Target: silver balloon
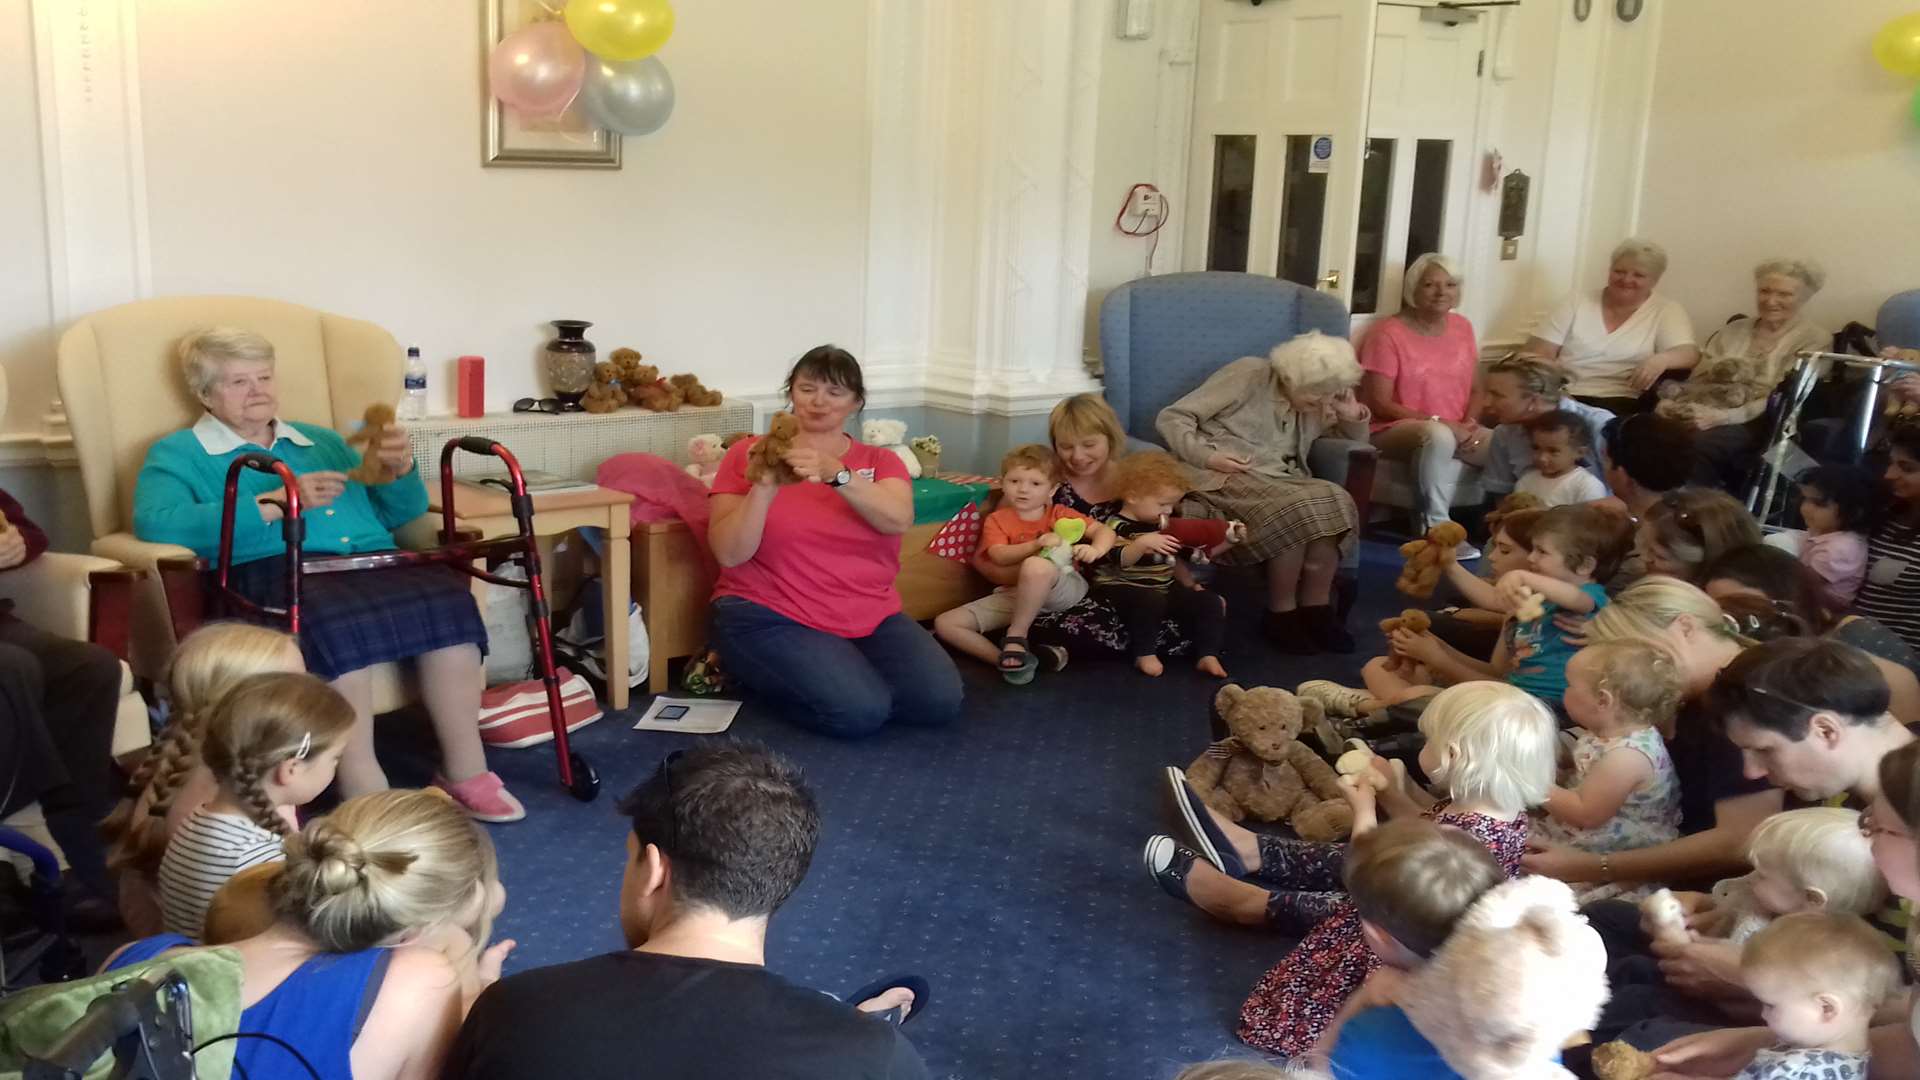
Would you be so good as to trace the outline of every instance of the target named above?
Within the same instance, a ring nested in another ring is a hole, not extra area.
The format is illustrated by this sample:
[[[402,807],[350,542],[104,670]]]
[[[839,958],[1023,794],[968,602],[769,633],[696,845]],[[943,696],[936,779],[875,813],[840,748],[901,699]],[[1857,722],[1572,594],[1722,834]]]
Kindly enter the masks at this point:
[[[635,61],[610,61],[589,55],[578,99],[589,117],[601,126],[624,135],[646,135],[656,131],[666,123],[674,107],[675,95],[672,80],[664,64],[654,55]]]

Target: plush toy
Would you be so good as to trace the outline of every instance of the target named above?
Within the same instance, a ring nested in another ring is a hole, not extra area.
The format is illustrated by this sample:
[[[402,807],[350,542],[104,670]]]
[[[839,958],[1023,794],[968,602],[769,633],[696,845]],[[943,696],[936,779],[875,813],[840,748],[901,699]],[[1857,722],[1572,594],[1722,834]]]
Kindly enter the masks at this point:
[[[1062,542],[1044,549],[1044,554],[1063,574],[1074,569],[1072,548],[1084,538],[1086,530],[1086,520],[1082,518],[1062,518],[1054,523],[1052,533],[1060,538]]]
[[[1513,492],[1504,497],[1496,504],[1495,508],[1484,515],[1484,519],[1489,536],[1494,535],[1500,530],[1502,522],[1511,515],[1525,511],[1545,509],[1545,505],[1537,496],[1524,492]]]
[[[1379,626],[1384,635],[1389,637],[1398,630],[1405,630],[1415,634],[1427,633],[1432,627],[1431,616],[1425,611],[1417,609],[1406,609],[1398,616],[1380,620]],[[1390,651],[1383,666],[1387,670],[1393,672],[1410,672],[1413,666],[1408,659]]]
[[[1342,794],[1335,770],[1298,739],[1301,732],[1317,723],[1323,714],[1318,704],[1273,687],[1246,689],[1232,683],[1219,691],[1214,703],[1230,737],[1200,755],[1187,769],[1187,781],[1204,802],[1230,820],[1286,821],[1303,840],[1337,841],[1351,833],[1352,810]]]
[[[723,448],[729,448],[736,443],[753,437],[753,433],[748,431],[736,431],[723,436],[721,442]]]
[[[1183,552],[1194,565],[1204,565],[1210,562],[1212,550],[1224,544],[1230,545],[1244,542],[1247,532],[1243,522],[1217,519],[1177,517],[1162,515],[1159,521],[1159,531],[1175,537],[1183,546]]]
[[[1394,996],[1415,1029],[1426,1038],[1453,1072],[1480,1080],[1545,1080],[1572,1077],[1556,1060],[1566,1042],[1593,1026],[1608,995],[1606,949],[1597,932],[1579,915],[1574,895],[1564,882],[1533,874],[1499,884],[1473,904],[1429,962],[1408,975]]]
[[[1528,589],[1523,591],[1521,598],[1513,613],[1515,620],[1521,623],[1535,622],[1545,618],[1545,597],[1535,591]]]
[[[799,432],[798,423],[791,413],[780,412],[771,417],[768,433],[753,444],[748,453],[749,459],[746,471],[746,478],[750,484],[758,482],[762,476],[771,471],[780,485],[798,482],[802,479],[784,459],[785,454],[792,449],[794,436]]]
[[[685,401],[679,389],[656,377],[652,381],[641,382],[629,392],[630,399],[641,408],[656,412],[668,412],[677,411]],[[643,373],[656,370],[649,365],[641,365]]]
[[[1373,766],[1377,756],[1364,741],[1356,738],[1347,740],[1348,749],[1335,760],[1334,767],[1344,785],[1355,785],[1364,781],[1377,792],[1387,789],[1390,780]],[[1389,759],[1390,767],[1394,768],[1397,776],[1404,776],[1405,765],[1397,759]]]
[[[361,462],[347,474],[347,479],[369,486],[377,486],[390,483],[398,478],[398,472],[378,457],[377,448],[389,428],[395,421],[395,409],[384,403],[375,403],[367,407],[360,430],[347,438],[348,445],[363,447]]]
[[[677,410],[681,397],[661,379],[657,367],[644,363],[642,354],[630,348],[620,348],[613,351],[609,357],[621,387],[629,401],[636,406],[658,412]]]
[[[696,375],[689,373],[672,375],[668,381],[670,385],[680,391],[686,404],[691,406],[704,407],[721,405],[725,396],[719,391],[706,388]]]
[[[1431,528],[1423,538],[1401,545],[1400,552],[1407,563],[1395,585],[1404,594],[1417,599],[1427,599],[1431,597],[1441,577],[1443,563],[1467,536],[1466,529],[1455,522],[1445,521]]]
[[[1648,1080],[1658,1072],[1660,1067],[1651,1053],[1639,1049],[1626,1042],[1617,1040],[1594,1047],[1589,1064],[1597,1080]]]
[[[922,468],[918,459],[906,444],[907,425],[904,421],[888,419],[871,419],[863,422],[861,429],[861,442],[890,451],[902,461],[910,477],[918,479],[922,474]]]
[[[581,400],[582,407],[589,413],[604,414],[617,411],[627,403],[626,395],[617,383],[618,373],[613,364],[604,362],[595,365],[592,383],[585,392]]]
[[[685,468],[685,472],[711,487],[717,474],[718,465],[725,452],[719,435],[708,433],[693,436],[688,443],[688,455],[690,462]]]
[[[1686,914],[1680,902],[1669,889],[1661,888],[1646,897],[1641,903],[1640,907],[1651,929],[1653,940],[1677,946],[1686,945],[1692,941],[1692,936],[1687,926]]]

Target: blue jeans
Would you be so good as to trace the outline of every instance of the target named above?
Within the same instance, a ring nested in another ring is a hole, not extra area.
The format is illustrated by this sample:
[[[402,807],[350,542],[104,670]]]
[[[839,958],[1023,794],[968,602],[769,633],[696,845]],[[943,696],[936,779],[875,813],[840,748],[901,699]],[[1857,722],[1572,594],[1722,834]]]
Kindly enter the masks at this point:
[[[722,596],[711,604],[711,634],[727,674],[778,706],[786,718],[797,725],[834,736],[857,737],[871,735],[890,722],[920,726],[943,726],[957,719],[963,696],[959,673],[951,657],[926,630],[900,612],[886,618],[865,638],[844,638],[808,627],[742,597]]]

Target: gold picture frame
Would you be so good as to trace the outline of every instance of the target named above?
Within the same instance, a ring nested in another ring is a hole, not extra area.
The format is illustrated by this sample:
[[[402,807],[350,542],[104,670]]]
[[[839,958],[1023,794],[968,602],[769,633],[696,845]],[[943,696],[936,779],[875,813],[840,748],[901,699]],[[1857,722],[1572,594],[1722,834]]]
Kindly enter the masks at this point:
[[[503,105],[487,88],[488,59],[496,45],[507,35],[559,10],[559,0],[481,0],[484,20],[483,53],[480,66],[483,107],[483,167],[536,167],[621,169],[621,136],[611,130],[592,126],[574,106],[556,117],[530,120]]]

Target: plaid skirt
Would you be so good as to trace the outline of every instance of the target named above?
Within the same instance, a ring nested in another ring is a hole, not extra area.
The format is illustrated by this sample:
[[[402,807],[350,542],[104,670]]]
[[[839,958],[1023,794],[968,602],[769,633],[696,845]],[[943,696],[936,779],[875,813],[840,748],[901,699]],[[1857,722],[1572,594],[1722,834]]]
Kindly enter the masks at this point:
[[[485,654],[488,634],[466,576],[446,566],[426,565],[310,575],[301,581],[302,651],[310,673],[327,680],[378,664],[402,660],[447,647],[473,643]],[[238,592],[256,603],[284,607],[284,558],[278,556],[234,565],[231,582]],[[286,623],[272,616],[241,616],[283,630]]]
[[[1288,550],[1322,539],[1337,539],[1342,556],[1350,552],[1357,541],[1358,522],[1356,505],[1345,489],[1329,481],[1309,477],[1279,480],[1243,473],[1229,476],[1222,486],[1212,491],[1190,493],[1180,506],[1184,516],[1243,521],[1248,528],[1248,540],[1223,552],[1218,561],[1225,565],[1250,565],[1264,563]]]

